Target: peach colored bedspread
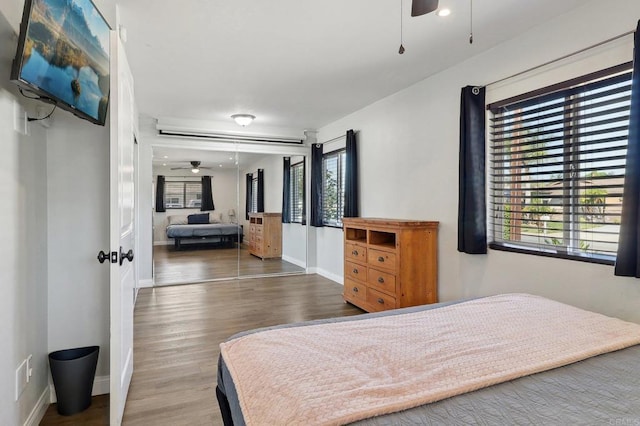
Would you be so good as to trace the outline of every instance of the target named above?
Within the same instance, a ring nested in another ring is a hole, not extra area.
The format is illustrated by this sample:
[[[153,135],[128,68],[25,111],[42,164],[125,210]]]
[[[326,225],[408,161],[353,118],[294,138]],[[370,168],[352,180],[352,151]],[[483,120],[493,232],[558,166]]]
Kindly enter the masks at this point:
[[[378,415],[399,411],[568,364],[640,343],[640,325],[590,312],[532,295],[510,294],[478,299],[432,310],[354,321],[270,330],[244,336],[221,344],[221,353],[233,379],[246,425],[323,425],[342,424]]]

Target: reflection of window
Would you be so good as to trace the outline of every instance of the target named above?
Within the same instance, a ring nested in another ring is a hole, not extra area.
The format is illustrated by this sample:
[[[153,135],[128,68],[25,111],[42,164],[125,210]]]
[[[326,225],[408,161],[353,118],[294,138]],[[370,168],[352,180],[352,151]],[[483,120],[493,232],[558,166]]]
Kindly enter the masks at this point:
[[[173,181],[165,183],[165,192],[164,196],[165,202],[165,208],[170,209],[193,208],[200,208],[202,197],[202,186],[201,182],[176,182]]]
[[[611,263],[615,261],[620,227],[621,209],[628,133],[631,86],[631,72],[584,82],[578,85],[492,109],[491,136],[491,177],[490,181],[493,236],[492,248],[514,249],[560,257]]]
[[[303,217],[304,189],[304,163],[300,162],[290,166],[290,201],[291,217],[290,219],[292,223],[302,223]]]
[[[346,149],[331,152],[323,155],[323,188],[322,197],[323,219],[323,224],[330,226],[342,226],[344,195],[345,165]]]
[[[251,205],[250,212],[256,212],[258,211],[257,207],[258,193],[258,181],[257,177],[252,178],[251,189]]]

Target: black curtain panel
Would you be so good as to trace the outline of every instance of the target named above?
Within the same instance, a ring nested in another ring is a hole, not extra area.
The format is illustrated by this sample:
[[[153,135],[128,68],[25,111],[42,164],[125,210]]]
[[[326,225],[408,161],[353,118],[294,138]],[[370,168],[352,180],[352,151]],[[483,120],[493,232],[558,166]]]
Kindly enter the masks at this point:
[[[212,189],[211,176],[202,176],[202,194],[201,207],[201,211],[213,211],[215,208],[213,198]]]
[[[164,199],[165,185],[165,177],[161,175],[157,176],[156,188],[155,211],[158,212],[164,212],[166,211]]]
[[[313,144],[311,151],[311,210],[310,225],[316,227],[323,227],[322,200],[323,176],[323,145],[319,144]]]
[[[470,254],[487,254],[486,227],[485,169],[485,88],[473,86],[467,86],[462,89],[461,98],[460,121],[459,185],[458,222],[458,251]]]
[[[282,223],[291,223],[291,206],[290,202],[291,182],[291,161],[290,157],[283,157],[283,185],[282,208]]]
[[[346,154],[345,161],[346,165],[345,176],[345,195],[343,217],[358,217],[359,215],[358,168],[357,148],[355,131],[349,129],[346,134]]]
[[[306,157],[303,158],[302,172],[303,176],[302,183],[302,219],[301,223],[302,225],[306,225]]]
[[[249,220],[249,213],[251,212],[252,190],[253,173],[249,173],[247,174],[246,175],[246,208],[245,212],[246,216],[246,220]]]
[[[264,169],[258,169],[257,188],[257,212],[264,212]]]
[[[627,276],[640,278],[640,20],[635,33],[633,74],[630,116],[623,197],[617,256],[614,270],[614,274],[618,276]]]

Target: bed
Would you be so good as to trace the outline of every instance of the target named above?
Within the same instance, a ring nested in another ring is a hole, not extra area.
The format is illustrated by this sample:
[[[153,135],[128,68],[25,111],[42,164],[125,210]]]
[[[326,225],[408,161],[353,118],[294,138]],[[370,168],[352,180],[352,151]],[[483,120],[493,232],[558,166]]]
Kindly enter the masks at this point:
[[[638,424],[640,416],[640,325],[614,319],[535,296],[516,294],[415,307],[364,315],[291,324],[250,331],[233,336],[221,345],[216,394],[225,425],[280,424],[355,424],[360,425],[427,424]],[[410,347],[413,326],[424,332],[420,350],[409,350],[409,359],[418,360],[397,365],[396,348]],[[413,382],[409,391],[394,389],[402,380]],[[453,346],[449,336],[462,336],[462,346]],[[364,340],[349,337],[353,330],[363,330]],[[533,360],[533,367],[518,358]],[[415,364],[425,372],[412,372]]]
[[[221,222],[221,216],[206,213],[204,214],[180,215],[173,215],[168,217],[168,224],[166,228],[166,234],[168,239],[173,239],[176,250],[182,249],[184,243],[217,243],[226,245],[230,245],[236,243],[242,243],[243,239],[243,229],[242,225]]]

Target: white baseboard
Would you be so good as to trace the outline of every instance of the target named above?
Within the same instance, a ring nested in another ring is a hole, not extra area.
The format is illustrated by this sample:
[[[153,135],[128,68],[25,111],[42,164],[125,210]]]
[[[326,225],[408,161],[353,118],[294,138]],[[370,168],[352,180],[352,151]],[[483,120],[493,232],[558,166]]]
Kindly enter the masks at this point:
[[[173,245],[175,243],[172,241],[166,240],[164,241],[155,241],[154,240],[153,245],[156,246]]]
[[[344,279],[343,277],[336,274],[334,274],[321,268],[313,267],[312,268],[308,268],[308,273],[315,273],[333,281],[339,284],[344,285]]]
[[[138,288],[145,288],[152,287],[154,286],[154,282],[153,278],[151,279],[139,280],[138,284]]]
[[[306,270],[306,263],[300,260],[289,256],[283,255],[282,258],[282,260],[293,264],[302,268],[305,268]]]
[[[44,416],[49,405],[49,401],[50,391],[48,385],[43,391],[41,395],[28,417],[24,423],[24,426],[35,426],[39,425]]]
[[[110,376],[95,376],[92,391],[92,396],[107,394],[110,392]],[[57,401],[55,390],[53,383],[50,383],[49,388],[50,397],[49,398],[50,403],[56,403]]]
[[[96,376],[94,380],[92,391],[92,396],[107,394],[110,392],[110,376]]]

